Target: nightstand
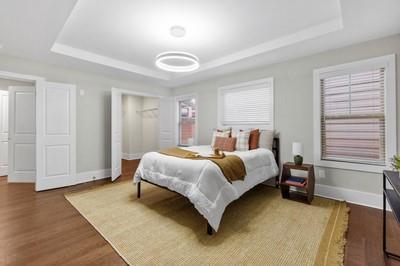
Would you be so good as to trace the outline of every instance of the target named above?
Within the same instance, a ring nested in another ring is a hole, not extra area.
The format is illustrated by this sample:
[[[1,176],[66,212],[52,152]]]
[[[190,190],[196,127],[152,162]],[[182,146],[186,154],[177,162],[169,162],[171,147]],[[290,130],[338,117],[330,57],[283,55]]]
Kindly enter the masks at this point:
[[[315,178],[314,169],[314,165],[310,164],[295,165],[294,163],[290,162],[285,162],[282,167],[282,172],[280,182],[281,193],[283,198],[290,198],[290,194],[294,192],[290,192],[290,187],[295,187],[300,189],[306,200],[309,204],[312,202],[314,195]],[[293,176],[290,170],[298,170],[308,172],[306,177]],[[291,179],[304,179],[304,182],[301,183],[291,182]]]

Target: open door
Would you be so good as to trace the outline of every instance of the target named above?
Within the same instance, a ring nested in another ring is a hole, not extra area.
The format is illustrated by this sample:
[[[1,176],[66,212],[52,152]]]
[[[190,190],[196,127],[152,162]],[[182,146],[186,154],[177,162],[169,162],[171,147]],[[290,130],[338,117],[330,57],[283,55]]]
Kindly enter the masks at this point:
[[[8,159],[9,163],[8,172],[8,182],[35,182],[36,174],[35,153],[36,147],[36,119],[35,115],[36,111],[35,107],[36,99],[34,87],[22,86],[11,86],[9,89],[9,114]]]
[[[6,91],[0,90],[0,176],[6,176],[8,173],[8,108],[9,102],[8,91]]]
[[[111,143],[112,163],[111,161],[112,169],[112,174],[111,178],[113,182],[121,175],[122,145],[122,126],[121,122],[122,116],[122,96],[121,92],[117,89],[112,88],[112,94],[111,115],[112,121],[111,134],[112,138]]]
[[[176,140],[175,136],[176,126],[176,105],[175,98],[171,97],[160,98],[159,110],[160,132],[160,137],[159,144],[160,148],[166,148],[176,146]]]
[[[39,81],[36,87],[36,164],[37,171],[36,180],[36,190],[38,191],[66,186],[73,185],[76,183],[76,85]]]

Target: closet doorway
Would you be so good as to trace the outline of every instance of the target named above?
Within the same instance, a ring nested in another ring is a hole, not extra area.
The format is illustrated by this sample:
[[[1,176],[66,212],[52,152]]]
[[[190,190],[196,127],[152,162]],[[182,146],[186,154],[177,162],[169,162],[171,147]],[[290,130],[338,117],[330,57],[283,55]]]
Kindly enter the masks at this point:
[[[76,172],[75,165],[76,160],[75,145],[76,134],[75,125],[75,114],[76,108],[75,104],[76,86],[71,84],[48,82],[46,78],[3,71],[0,71],[0,86],[1,90],[0,109],[0,160],[2,180],[11,183],[35,183],[35,190],[38,191],[76,184]]]
[[[0,78],[0,174],[1,178],[5,178],[10,182],[35,182],[35,149],[33,148],[35,144],[35,84],[31,82]],[[25,97],[21,100],[16,102],[16,95],[20,95],[22,92]],[[24,133],[23,140],[24,146],[17,146],[21,142],[20,131]]]
[[[133,174],[133,170],[145,152],[156,151],[159,149],[160,123],[159,115],[160,97],[154,95],[137,93],[136,92],[117,89],[113,88],[112,91],[112,179],[113,181],[122,174],[127,175]]]

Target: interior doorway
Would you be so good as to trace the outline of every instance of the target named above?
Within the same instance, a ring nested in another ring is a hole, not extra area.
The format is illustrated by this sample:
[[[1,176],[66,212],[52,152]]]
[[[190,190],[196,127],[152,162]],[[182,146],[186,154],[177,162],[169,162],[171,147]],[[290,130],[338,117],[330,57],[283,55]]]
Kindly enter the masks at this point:
[[[160,98],[127,94],[122,94],[122,163],[122,175],[132,175],[137,162],[128,162],[135,160],[140,160],[144,153],[152,151],[157,151],[159,147],[159,99]]]
[[[76,185],[76,85],[52,82],[41,77],[4,71],[0,71],[0,78],[8,92],[8,108],[3,107],[2,145],[0,153],[3,165],[3,172],[6,169],[8,183],[13,182],[35,183],[35,190],[39,191],[67,186]],[[4,101],[7,93],[2,93]],[[7,115],[4,110],[8,110]],[[7,118],[8,123],[4,122]]]
[[[133,171],[135,163],[131,162],[135,160],[140,160],[144,153],[158,150],[160,146],[160,107],[161,99],[159,96],[114,88],[112,88],[112,95],[111,99],[112,105],[111,120],[112,124],[111,133],[111,148],[112,182],[124,173],[124,175]]]
[[[33,82],[15,80],[3,78],[0,78],[0,177],[7,178],[8,182],[35,182],[35,91],[35,87]]]

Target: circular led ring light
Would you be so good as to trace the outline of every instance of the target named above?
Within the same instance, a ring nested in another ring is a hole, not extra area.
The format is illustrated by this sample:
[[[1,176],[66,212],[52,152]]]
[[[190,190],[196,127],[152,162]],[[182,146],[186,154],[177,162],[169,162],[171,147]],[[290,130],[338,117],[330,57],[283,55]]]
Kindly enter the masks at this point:
[[[158,68],[168,71],[173,72],[188,72],[193,71],[199,68],[199,61],[197,57],[189,53],[183,52],[165,52],[160,54],[156,57],[156,61],[155,63]],[[172,65],[165,62],[169,60],[180,60],[189,63],[188,65]]]

